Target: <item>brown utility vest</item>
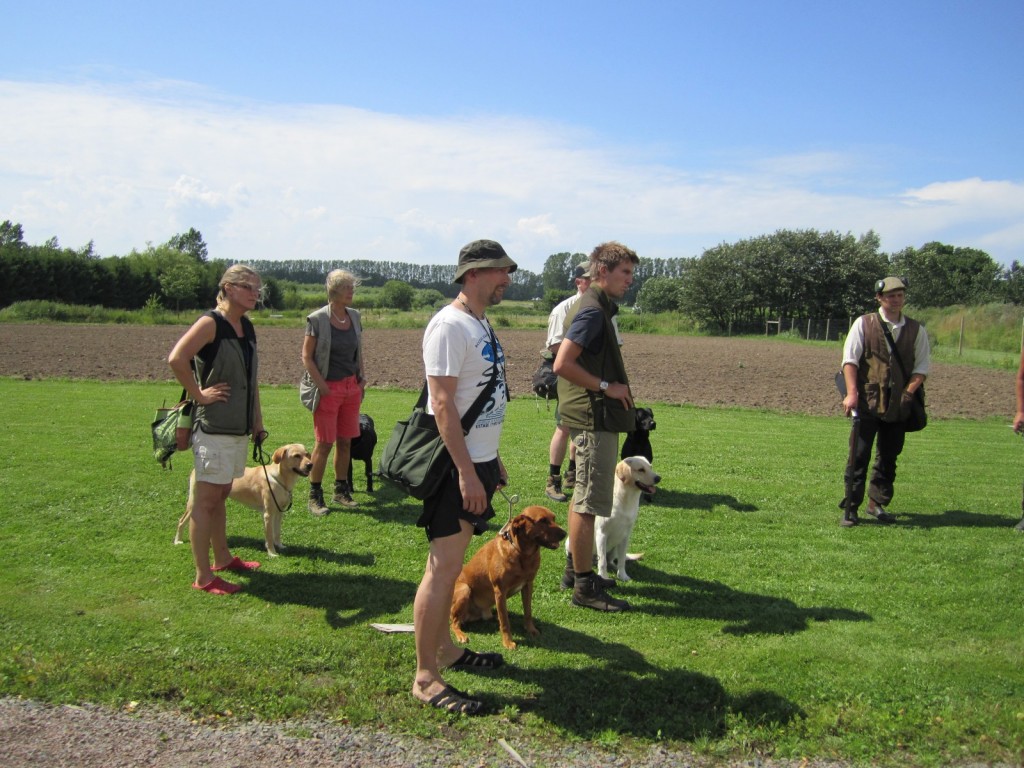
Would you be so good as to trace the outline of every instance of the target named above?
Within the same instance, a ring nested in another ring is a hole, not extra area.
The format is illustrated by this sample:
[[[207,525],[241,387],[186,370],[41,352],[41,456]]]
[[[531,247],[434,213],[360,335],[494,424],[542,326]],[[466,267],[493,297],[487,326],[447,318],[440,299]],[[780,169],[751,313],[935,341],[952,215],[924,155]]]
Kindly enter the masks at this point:
[[[891,422],[901,421],[905,415],[901,411],[901,394],[907,384],[899,365],[890,353],[889,346],[881,325],[882,321],[879,311],[863,315],[864,335],[864,349],[858,366],[858,384],[860,407],[865,407],[869,413],[884,421]],[[904,316],[905,323],[896,341],[896,347],[909,377],[915,365],[915,342],[921,327],[920,323]]]

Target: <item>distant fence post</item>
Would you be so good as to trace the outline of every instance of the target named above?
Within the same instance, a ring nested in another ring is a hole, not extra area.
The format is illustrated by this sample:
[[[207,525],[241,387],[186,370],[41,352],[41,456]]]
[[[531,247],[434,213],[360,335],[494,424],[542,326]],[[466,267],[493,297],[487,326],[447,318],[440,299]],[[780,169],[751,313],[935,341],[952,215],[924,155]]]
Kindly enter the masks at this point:
[[[811,321],[810,316],[807,321],[807,331],[805,337],[806,340],[810,340],[811,336]]]
[[[830,318],[826,318],[825,340],[828,341],[830,337]]]
[[[958,344],[958,356],[962,356],[962,351],[964,331],[965,321],[965,315],[962,315],[961,317],[959,337]]]

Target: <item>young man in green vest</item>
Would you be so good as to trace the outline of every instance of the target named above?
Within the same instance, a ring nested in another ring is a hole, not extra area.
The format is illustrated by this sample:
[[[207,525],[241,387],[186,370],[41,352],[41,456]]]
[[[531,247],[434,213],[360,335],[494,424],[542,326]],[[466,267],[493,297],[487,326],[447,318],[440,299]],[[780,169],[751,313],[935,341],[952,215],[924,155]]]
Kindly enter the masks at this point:
[[[591,286],[573,307],[565,321],[566,332],[555,359],[554,370],[558,377],[559,412],[576,450],[577,473],[574,493],[569,512],[569,556],[563,585],[573,587],[572,604],[603,611],[618,612],[630,608],[626,601],[613,598],[604,591],[612,584],[593,572],[595,516],[609,516],[612,507],[615,466],[618,460],[619,434],[636,428],[633,401],[613,322],[618,307],[615,301],[621,300],[631,285],[639,259],[634,251],[617,242],[607,242],[596,247],[590,257]]]

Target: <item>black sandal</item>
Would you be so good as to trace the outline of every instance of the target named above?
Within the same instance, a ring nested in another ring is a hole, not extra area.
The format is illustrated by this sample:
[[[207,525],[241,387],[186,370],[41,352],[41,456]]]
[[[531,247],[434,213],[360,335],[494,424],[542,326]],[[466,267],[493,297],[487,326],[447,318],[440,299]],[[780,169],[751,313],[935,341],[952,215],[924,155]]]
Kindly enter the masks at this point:
[[[501,667],[504,663],[503,657],[498,653],[478,653],[466,648],[458,659],[446,668],[451,670],[466,669],[492,670]]]
[[[480,714],[483,708],[483,702],[473,698],[447,684],[444,689],[425,703],[433,707],[447,712],[459,714],[474,715]]]

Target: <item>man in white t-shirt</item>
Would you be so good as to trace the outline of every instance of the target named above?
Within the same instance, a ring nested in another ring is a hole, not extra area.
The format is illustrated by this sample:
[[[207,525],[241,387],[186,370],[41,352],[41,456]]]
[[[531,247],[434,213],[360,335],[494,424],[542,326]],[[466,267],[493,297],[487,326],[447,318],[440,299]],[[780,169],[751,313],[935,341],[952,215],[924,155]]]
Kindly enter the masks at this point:
[[[423,357],[429,392],[428,410],[435,415],[438,429],[456,467],[433,496],[425,499],[418,525],[425,528],[430,547],[426,567],[413,604],[417,666],[412,693],[419,701],[445,711],[473,715],[482,713],[483,703],[447,685],[440,674],[443,669],[490,670],[501,666],[504,661],[499,653],[478,653],[456,646],[450,632],[449,621],[455,583],[462,568],[470,537],[486,530],[494,512],[490,500],[497,489],[507,484],[507,474],[499,454],[499,442],[508,399],[504,354],[485,315],[485,310],[501,301],[517,265],[494,240],[476,240],[462,248],[453,281],[462,285],[458,297],[430,320],[423,339]],[[472,428],[464,436],[460,420],[483,390],[492,390]]]
[[[567,502],[567,495],[563,490],[563,478],[561,474],[561,465],[568,447],[569,453],[569,462],[564,478],[564,490],[571,491],[575,484],[575,448],[569,445],[569,430],[561,424],[560,414],[556,402],[555,415],[556,426],[549,445],[549,471],[545,491],[548,498],[560,502]],[[549,314],[546,346],[552,357],[556,356],[565,333],[564,322],[570,310],[591,285],[590,264],[588,260],[574,267],[573,280],[577,293],[557,304]]]

